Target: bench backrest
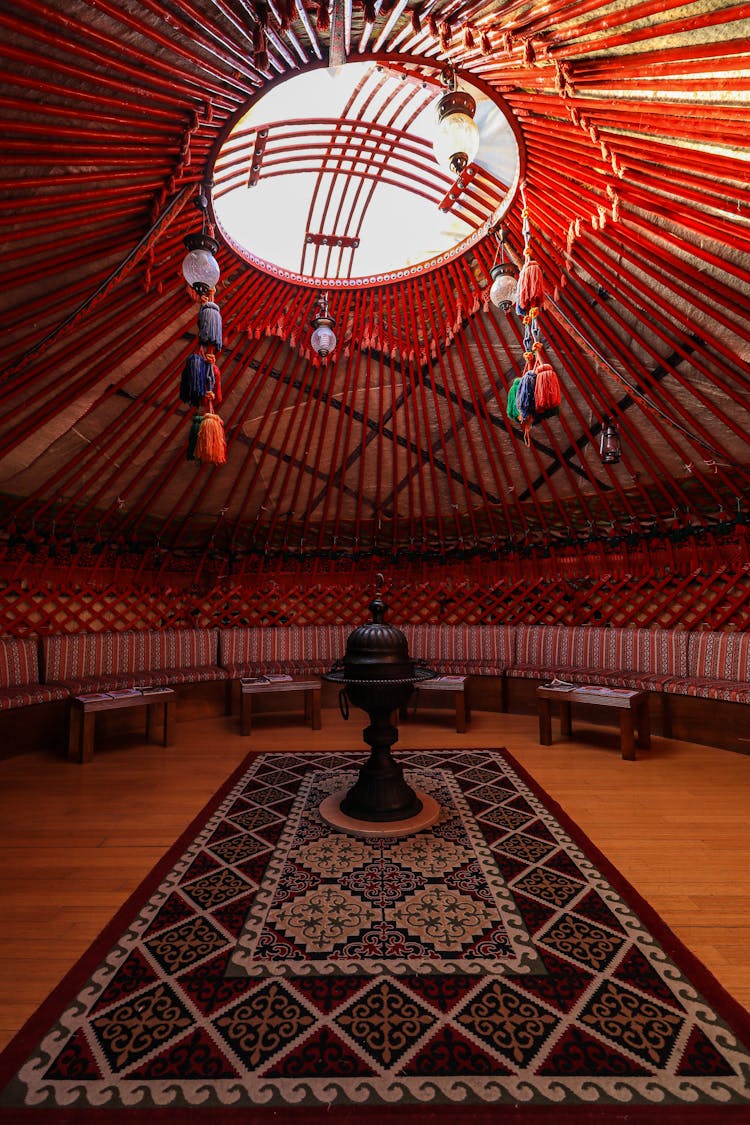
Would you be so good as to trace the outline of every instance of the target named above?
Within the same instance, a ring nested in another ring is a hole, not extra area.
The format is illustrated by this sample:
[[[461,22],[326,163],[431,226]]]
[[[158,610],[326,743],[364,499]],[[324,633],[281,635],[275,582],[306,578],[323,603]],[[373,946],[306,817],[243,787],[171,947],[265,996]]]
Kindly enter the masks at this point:
[[[700,678],[746,682],[750,681],[750,632],[696,631],[689,634],[688,667],[690,676]]]
[[[158,670],[209,666],[217,663],[218,639],[216,631],[202,628],[189,629],[177,629],[92,633],[55,635],[43,638],[45,676],[48,681],[65,681],[112,674],[123,674]]]
[[[0,687],[15,687],[39,683],[38,643],[36,639],[1,637],[0,642]]]

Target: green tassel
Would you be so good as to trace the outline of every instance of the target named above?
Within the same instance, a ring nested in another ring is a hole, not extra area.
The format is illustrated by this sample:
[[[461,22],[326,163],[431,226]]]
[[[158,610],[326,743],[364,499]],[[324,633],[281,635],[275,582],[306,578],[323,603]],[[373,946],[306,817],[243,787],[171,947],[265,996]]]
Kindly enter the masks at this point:
[[[187,453],[187,460],[196,460],[195,453],[198,435],[203,417],[202,413],[196,413],[193,418],[188,440]]]
[[[512,382],[508,390],[508,394],[506,412],[508,418],[516,422],[519,418],[519,414],[516,401],[517,390],[521,380],[518,376]]]

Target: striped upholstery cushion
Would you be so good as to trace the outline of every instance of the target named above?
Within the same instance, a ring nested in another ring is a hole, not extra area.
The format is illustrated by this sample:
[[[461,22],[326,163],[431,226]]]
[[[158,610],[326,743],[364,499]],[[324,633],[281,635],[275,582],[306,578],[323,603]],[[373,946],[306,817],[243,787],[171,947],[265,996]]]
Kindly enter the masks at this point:
[[[515,627],[515,664],[508,669],[508,675],[524,677],[543,677],[553,674],[556,670],[570,668],[574,663],[574,631],[572,627],[564,625],[549,625],[535,626],[521,625]]]
[[[348,626],[331,624],[316,626],[241,627],[221,630],[221,664],[232,677],[262,673],[277,673],[320,674],[330,670],[335,662],[343,658],[348,635],[353,630]]]
[[[666,690],[670,693],[742,703],[750,702],[750,633],[713,631],[700,631],[689,634],[688,651],[688,675],[681,678],[676,678],[668,684]]]
[[[457,625],[408,624],[400,626],[406,637],[410,656],[414,659],[422,661],[437,672],[452,674],[470,674],[500,675],[513,660],[514,627],[510,626],[480,625]]]
[[[50,636],[43,639],[45,678],[70,684],[75,691],[106,690],[110,688],[186,682],[226,678],[226,672],[217,666],[218,638],[216,631],[207,629],[169,629],[161,631],[150,630]]]
[[[750,681],[750,633],[711,631],[699,631],[690,634],[689,647],[688,674],[692,677],[714,680]]]
[[[37,640],[28,638],[1,637],[0,642],[0,686],[9,688],[39,683],[39,673]]]

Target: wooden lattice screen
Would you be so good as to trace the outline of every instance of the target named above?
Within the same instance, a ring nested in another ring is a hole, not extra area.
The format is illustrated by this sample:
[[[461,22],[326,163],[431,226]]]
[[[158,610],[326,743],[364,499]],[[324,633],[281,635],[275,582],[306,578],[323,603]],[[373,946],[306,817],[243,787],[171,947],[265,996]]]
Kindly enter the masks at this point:
[[[621,560],[618,568],[603,572],[603,565],[582,567],[579,560],[557,560],[553,569],[541,566],[470,564],[460,569],[444,567],[426,576],[417,570],[385,572],[384,591],[393,623],[587,623],[616,626],[749,629],[750,625],[750,563],[735,560],[706,562],[687,555],[676,568],[648,566],[648,558]],[[7,571],[0,581],[0,633],[15,636],[197,625],[208,626],[338,623],[355,626],[366,620],[377,575],[370,568],[344,574],[260,573],[253,579],[203,573],[198,583],[193,576],[148,573],[140,569],[97,570],[96,574],[25,567]]]

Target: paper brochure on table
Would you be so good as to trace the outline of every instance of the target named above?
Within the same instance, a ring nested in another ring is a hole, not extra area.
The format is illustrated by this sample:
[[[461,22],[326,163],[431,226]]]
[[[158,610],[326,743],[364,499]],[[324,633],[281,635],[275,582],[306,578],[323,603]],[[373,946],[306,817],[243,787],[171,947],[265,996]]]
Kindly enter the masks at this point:
[[[581,686],[556,678],[554,678],[551,682],[544,686],[561,691],[572,691]]]

